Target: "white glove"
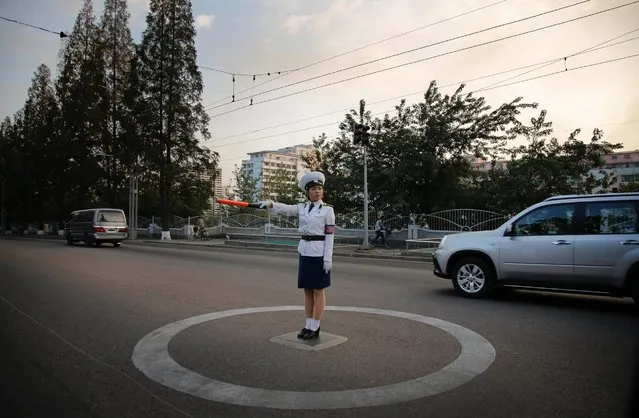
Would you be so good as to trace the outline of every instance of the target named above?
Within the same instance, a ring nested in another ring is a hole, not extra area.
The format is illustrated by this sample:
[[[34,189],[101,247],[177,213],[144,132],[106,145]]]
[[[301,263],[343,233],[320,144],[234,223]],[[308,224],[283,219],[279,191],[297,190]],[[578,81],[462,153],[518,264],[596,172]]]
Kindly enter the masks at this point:
[[[266,200],[257,202],[259,204],[259,208],[262,209],[269,209],[273,207],[273,201],[271,200]]]
[[[328,260],[324,260],[323,264],[323,268],[326,273],[329,273],[332,268],[332,261]]]

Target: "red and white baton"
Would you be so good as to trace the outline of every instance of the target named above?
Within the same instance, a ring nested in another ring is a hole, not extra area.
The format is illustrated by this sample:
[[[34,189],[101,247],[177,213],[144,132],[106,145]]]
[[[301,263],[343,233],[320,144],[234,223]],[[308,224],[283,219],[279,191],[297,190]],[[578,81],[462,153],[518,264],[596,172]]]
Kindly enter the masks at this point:
[[[260,204],[258,203],[252,203],[241,201],[226,199],[216,199],[217,203],[226,205],[242,207],[255,208],[260,208]]]

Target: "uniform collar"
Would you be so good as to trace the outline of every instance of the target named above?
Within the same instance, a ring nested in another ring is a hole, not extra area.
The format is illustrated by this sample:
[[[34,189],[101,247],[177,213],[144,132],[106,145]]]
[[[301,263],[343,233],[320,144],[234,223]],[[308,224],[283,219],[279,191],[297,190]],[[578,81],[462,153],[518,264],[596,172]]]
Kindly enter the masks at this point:
[[[313,206],[316,207],[321,208],[323,205],[324,203],[321,199],[315,202],[310,202],[309,200],[308,204]]]

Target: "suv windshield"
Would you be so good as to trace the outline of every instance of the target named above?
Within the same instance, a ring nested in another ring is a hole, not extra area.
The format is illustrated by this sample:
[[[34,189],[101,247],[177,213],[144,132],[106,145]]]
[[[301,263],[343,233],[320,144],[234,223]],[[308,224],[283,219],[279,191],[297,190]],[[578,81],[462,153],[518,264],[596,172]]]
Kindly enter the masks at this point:
[[[105,223],[121,223],[119,224],[125,223],[125,219],[123,213],[119,211],[100,211],[97,218],[98,222]]]

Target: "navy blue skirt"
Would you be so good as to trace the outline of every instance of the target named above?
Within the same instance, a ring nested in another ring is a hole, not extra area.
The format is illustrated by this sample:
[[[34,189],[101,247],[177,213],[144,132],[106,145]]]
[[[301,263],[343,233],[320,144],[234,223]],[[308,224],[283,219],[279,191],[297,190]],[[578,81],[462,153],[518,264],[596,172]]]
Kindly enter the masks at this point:
[[[327,274],[323,268],[323,257],[313,257],[300,255],[299,258],[298,283],[298,288],[303,289],[323,289],[329,287],[331,283],[330,270]]]

